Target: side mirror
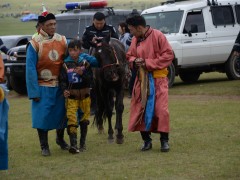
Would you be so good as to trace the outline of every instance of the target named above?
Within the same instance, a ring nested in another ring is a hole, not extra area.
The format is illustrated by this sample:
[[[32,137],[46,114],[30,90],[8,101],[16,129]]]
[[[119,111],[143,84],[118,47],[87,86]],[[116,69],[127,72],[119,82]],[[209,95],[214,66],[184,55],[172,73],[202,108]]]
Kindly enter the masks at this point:
[[[192,37],[192,35],[191,31],[188,31],[188,36],[191,37]]]

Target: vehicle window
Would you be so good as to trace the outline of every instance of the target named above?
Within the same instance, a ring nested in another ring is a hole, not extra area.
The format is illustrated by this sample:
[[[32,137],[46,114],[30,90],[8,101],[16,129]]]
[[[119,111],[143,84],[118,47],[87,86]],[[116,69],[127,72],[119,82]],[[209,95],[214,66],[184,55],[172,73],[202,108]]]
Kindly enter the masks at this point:
[[[110,15],[112,16],[108,16],[106,19],[106,23],[111,25],[115,27],[115,28],[117,32],[118,24],[121,22],[125,22],[126,20],[126,16],[122,15]]]
[[[235,5],[235,10],[237,19],[237,23],[240,24],[240,5]]]
[[[189,12],[187,15],[186,21],[185,24],[183,31],[184,34],[189,33],[187,32],[196,33],[205,32],[204,18],[203,17],[202,11],[198,11],[194,12]]]
[[[86,26],[90,26],[92,23],[92,16],[82,16],[82,14],[79,18],[81,19],[57,19],[57,27],[56,32],[65,36],[66,36],[67,39],[77,38],[81,38],[86,27]],[[117,30],[119,22],[127,20],[126,19],[126,17],[122,15],[112,15],[107,17],[106,18],[106,23],[109,24],[110,24],[116,28],[116,30]],[[77,18],[76,16],[75,18]]]
[[[80,17],[79,15],[80,20],[76,18],[79,18],[77,17],[72,17],[75,19],[57,19],[57,23],[56,32],[62,35],[66,36],[67,39],[77,38],[81,38],[86,27],[86,26],[90,26],[92,23],[92,15],[85,15],[87,16],[82,15]],[[107,17],[106,18],[106,23],[109,24],[113,25],[116,29],[117,32],[117,30],[119,22],[125,21],[126,19],[126,15],[111,15]]]
[[[92,16],[84,17],[86,16],[81,16],[80,19],[71,19],[61,20],[57,20],[57,23],[56,32],[62,35],[66,36],[67,39],[79,38],[82,37],[84,31],[86,27],[87,26],[91,25],[92,21]]]
[[[222,25],[230,25],[234,24],[234,18],[232,6],[213,6],[211,7],[211,11],[213,22],[213,23],[215,26]]]
[[[165,34],[170,33],[178,33],[179,31],[180,26],[182,18],[183,12],[184,11],[173,11],[169,12],[163,12],[157,13],[145,14],[143,15],[146,21],[147,25],[149,25],[154,28],[159,30]]]
[[[16,47],[17,46],[26,45],[27,44],[29,40],[26,38],[21,40],[17,43]]]

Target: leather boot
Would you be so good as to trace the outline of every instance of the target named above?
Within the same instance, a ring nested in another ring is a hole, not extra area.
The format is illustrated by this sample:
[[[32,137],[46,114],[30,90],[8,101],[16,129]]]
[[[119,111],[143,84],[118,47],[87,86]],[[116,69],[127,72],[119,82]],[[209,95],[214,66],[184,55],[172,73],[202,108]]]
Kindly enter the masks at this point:
[[[160,150],[161,148],[161,152],[168,152],[170,149],[168,142],[169,138],[168,137],[168,133],[164,132],[160,132],[161,137],[160,138],[161,146]]]
[[[77,147],[77,134],[71,133],[69,135],[70,141],[70,145],[69,152],[73,154],[79,153],[79,149]]]
[[[68,150],[69,149],[69,145],[65,142],[64,137],[64,132],[65,128],[61,129],[57,129],[56,132],[56,142],[60,147],[62,150]]]
[[[44,156],[50,156],[51,154],[49,149],[48,140],[48,131],[45,131],[41,129],[37,129],[40,143],[41,149],[41,154]]]
[[[142,137],[142,138],[144,142],[140,150],[142,151],[146,151],[152,149],[152,140],[150,136],[152,134],[149,132],[142,131],[140,132]]]
[[[86,150],[86,138],[88,129],[89,121],[90,120],[84,120],[80,122],[80,136],[81,134],[80,139],[80,146],[79,150],[82,152]]]

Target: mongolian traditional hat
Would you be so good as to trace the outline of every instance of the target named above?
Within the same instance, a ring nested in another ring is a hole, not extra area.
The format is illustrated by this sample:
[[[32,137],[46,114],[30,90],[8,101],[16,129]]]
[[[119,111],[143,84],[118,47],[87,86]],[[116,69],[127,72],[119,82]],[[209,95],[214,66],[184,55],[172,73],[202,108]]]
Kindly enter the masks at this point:
[[[48,12],[44,5],[45,4],[42,4],[43,8],[43,10],[42,14],[38,16],[38,23],[42,23],[52,19],[56,19],[54,14]]]

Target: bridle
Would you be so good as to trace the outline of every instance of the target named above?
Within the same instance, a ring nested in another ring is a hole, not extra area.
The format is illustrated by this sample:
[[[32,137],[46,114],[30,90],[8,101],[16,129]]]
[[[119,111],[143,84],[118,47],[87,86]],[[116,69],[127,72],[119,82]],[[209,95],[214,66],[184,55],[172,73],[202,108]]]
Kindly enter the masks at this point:
[[[118,66],[119,65],[119,61],[114,47],[110,46],[111,47],[114,54],[114,55],[116,62],[114,63],[104,65],[101,69],[103,70],[108,67]]]

